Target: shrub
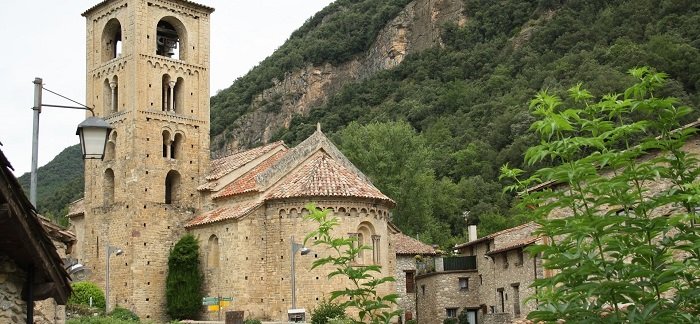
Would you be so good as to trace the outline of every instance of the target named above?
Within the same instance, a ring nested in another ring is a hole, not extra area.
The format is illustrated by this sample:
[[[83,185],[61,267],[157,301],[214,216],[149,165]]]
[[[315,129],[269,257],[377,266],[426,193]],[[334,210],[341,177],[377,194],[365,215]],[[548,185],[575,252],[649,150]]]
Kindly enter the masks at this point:
[[[328,323],[332,319],[341,319],[345,317],[345,309],[343,306],[324,299],[319,305],[313,309],[311,316],[311,324],[324,324]]]
[[[244,324],[261,324],[262,322],[260,320],[256,319],[249,319],[244,321]]]
[[[72,292],[71,296],[68,301],[68,304],[90,305],[90,297],[92,297],[92,306],[101,309],[105,309],[105,296],[103,292],[95,283],[89,282],[77,282],[72,284]]]
[[[407,319],[406,324],[417,324],[417,321],[412,319],[410,320],[408,320]]]
[[[203,277],[199,268],[199,246],[196,238],[190,234],[181,238],[174,247],[171,252],[168,261],[168,274],[166,280],[166,305],[168,315],[173,319],[193,319],[197,317],[201,308],[201,301],[202,297],[201,288]]]
[[[127,309],[117,306],[109,314],[109,317],[120,320],[134,321],[138,321],[140,320],[138,316],[133,312]]]
[[[446,318],[443,322],[443,324],[458,324],[459,322],[457,318]]]

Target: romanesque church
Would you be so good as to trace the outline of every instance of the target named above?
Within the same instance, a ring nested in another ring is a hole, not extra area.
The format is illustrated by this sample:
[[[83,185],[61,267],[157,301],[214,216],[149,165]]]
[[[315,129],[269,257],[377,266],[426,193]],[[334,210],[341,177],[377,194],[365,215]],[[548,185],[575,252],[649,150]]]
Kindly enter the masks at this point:
[[[202,270],[205,275],[205,296],[233,296],[232,309],[245,311],[246,317],[286,320],[292,294],[290,260],[292,240],[300,241],[315,225],[303,219],[308,203],[313,202],[341,219],[341,225],[335,229],[338,236],[353,236],[372,249],[364,252],[356,264],[380,264],[384,275],[394,275],[396,259],[391,236],[399,232],[390,222],[393,201],[378,190],[363,173],[351,164],[320,129],[296,147],[277,142],[210,161],[209,130],[210,17],[215,9],[186,0],[105,0],[85,11],[87,34],[87,104],[112,125],[105,159],[85,161],[85,197],[72,204],[69,216],[78,241],[73,255],[91,270],[89,280],[105,286],[105,262],[110,261],[110,304],[134,310],[142,319],[165,320],[165,285],[169,250],[188,231],[199,239]],[[328,255],[329,251],[313,247],[309,255],[296,255],[296,306],[310,311],[333,290],[345,285],[339,279],[327,280],[328,268],[310,269],[314,260]],[[386,284],[383,293],[395,291],[395,285]],[[120,255],[107,255],[117,248],[125,252]]]

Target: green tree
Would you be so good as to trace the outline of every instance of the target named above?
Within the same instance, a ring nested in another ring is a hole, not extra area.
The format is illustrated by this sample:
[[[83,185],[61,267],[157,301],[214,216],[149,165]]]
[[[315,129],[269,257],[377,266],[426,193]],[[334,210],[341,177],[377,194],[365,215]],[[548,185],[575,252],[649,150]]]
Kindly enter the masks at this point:
[[[391,323],[392,319],[400,315],[400,310],[391,311],[391,305],[397,305],[398,294],[379,295],[377,291],[378,287],[387,282],[396,281],[390,276],[377,278],[376,274],[381,274],[381,266],[375,265],[354,266],[351,264],[363,250],[372,249],[367,246],[357,244],[356,238],[334,237],[331,233],[339,223],[338,217],[329,218],[327,210],[320,210],[314,204],[310,204],[305,207],[311,213],[305,216],[305,220],[311,220],[318,223],[318,228],[305,236],[304,245],[312,238],[317,237],[313,242],[313,246],[323,246],[331,250],[331,255],[313,261],[312,269],[326,265],[331,265],[335,269],[329,273],[328,277],[342,276],[348,279],[352,285],[342,290],[338,290],[331,292],[330,302],[342,297],[345,301],[339,304],[344,309],[352,307],[358,310],[359,320],[351,319],[352,323],[368,323],[377,324],[382,323],[386,324]]]
[[[203,279],[199,266],[199,245],[197,240],[192,234],[187,234],[178,241],[170,253],[168,261],[168,274],[166,280],[166,297],[167,301],[166,306],[168,315],[174,319],[193,319],[197,317],[201,308],[201,304],[202,296],[201,287]]]
[[[531,112],[540,119],[530,127],[540,136],[541,143],[527,150],[524,160],[530,165],[546,160],[554,162],[555,166],[538,170],[528,178],[518,179],[523,170],[502,167],[502,177],[517,181],[511,188],[519,190],[538,183],[549,182],[565,185],[562,189],[546,189],[525,195],[519,205],[522,210],[534,207],[530,212],[541,226],[540,233],[551,243],[530,248],[530,253],[541,253],[545,268],[555,270],[553,276],[535,281],[538,310],[530,313],[528,318],[545,321],[564,320],[569,323],[699,323],[700,319],[700,233],[697,210],[700,203],[700,166],[697,155],[683,150],[688,138],[699,135],[694,127],[680,128],[679,120],[691,112],[689,107],[678,105],[677,99],[657,97],[665,82],[666,75],[646,68],[637,68],[629,71],[638,82],[621,94],[606,95],[597,101],[579,85],[570,89],[568,104],[543,90],[530,103]],[[550,218],[553,212],[565,214],[565,218]]]
[[[390,122],[388,123],[374,123],[363,125],[352,123],[338,134],[336,141],[343,152],[357,167],[370,177],[375,185],[384,193],[396,201],[397,206],[394,212],[393,221],[401,228],[410,234],[421,233],[427,224],[434,223],[431,195],[435,181],[431,168],[431,152],[425,144],[424,140],[407,122]]]

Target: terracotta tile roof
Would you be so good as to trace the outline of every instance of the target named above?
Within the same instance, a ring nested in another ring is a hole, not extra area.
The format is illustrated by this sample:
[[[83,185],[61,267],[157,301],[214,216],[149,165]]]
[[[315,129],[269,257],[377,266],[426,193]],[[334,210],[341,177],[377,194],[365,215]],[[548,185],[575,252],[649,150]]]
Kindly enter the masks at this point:
[[[415,239],[402,233],[392,234],[392,239],[395,249],[395,254],[400,255],[435,255],[436,253],[435,249],[431,246]]]
[[[210,171],[206,178],[208,180],[216,180],[233,171],[278,147],[285,144],[281,141],[280,141],[245,151],[237,153],[211,161]]]
[[[485,253],[486,255],[490,255],[500,253],[502,252],[511,250],[522,247],[532,244],[536,242],[541,238],[537,237],[529,236],[519,240],[511,242],[508,242],[508,244],[501,247],[497,249]]]
[[[239,178],[225,186],[225,187],[214,195],[213,198],[219,198],[232,196],[238,194],[255,191],[258,191],[257,185],[256,176],[268,168],[285,155],[288,151],[279,151],[262,162]]]
[[[311,156],[299,166],[278,182],[279,184],[268,191],[265,199],[279,199],[295,197],[316,197],[320,196],[331,197],[352,197],[378,199],[394,205],[394,201],[383,194],[369,182],[363,179],[357,174],[344,167],[321,149]]]
[[[528,223],[522,224],[518,226],[513,227],[497,232],[491,234],[470,242],[468,242],[456,245],[455,248],[461,248],[466,247],[471,245],[489,240],[493,240],[496,237],[514,231],[524,229],[530,227],[534,228],[538,226],[535,222],[529,222]]]
[[[263,201],[257,200],[250,201],[241,202],[231,205],[223,206],[201,214],[197,216],[187,223],[184,227],[188,228],[198,226],[229,219],[238,219],[248,214],[263,204]]]
[[[84,198],[81,198],[77,200],[70,203],[68,212],[66,216],[69,217],[84,215],[85,212],[84,207]]]

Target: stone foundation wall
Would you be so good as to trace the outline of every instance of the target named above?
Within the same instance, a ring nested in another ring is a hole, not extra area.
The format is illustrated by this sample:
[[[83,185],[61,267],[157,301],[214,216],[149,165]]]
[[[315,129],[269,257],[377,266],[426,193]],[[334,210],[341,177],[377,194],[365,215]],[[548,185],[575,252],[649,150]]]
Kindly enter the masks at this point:
[[[5,323],[17,323],[26,322],[26,302],[22,300],[21,295],[22,288],[26,279],[24,271],[18,268],[12,259],[4,255],[0,255],[0,322]]]
[[[459,271],[436,272],[416,277],[417,321],[422,324],[441,324],[447,317],[447,308],[453,308],[457,309],[457,315],[461,313],[464,309],[475,309],[479,308],[480,296],[480,288],[478,284],[479,281],[477,272],[472,270]],[[468,278],[468,289],[462,289],[459,284],[460,278]]]

